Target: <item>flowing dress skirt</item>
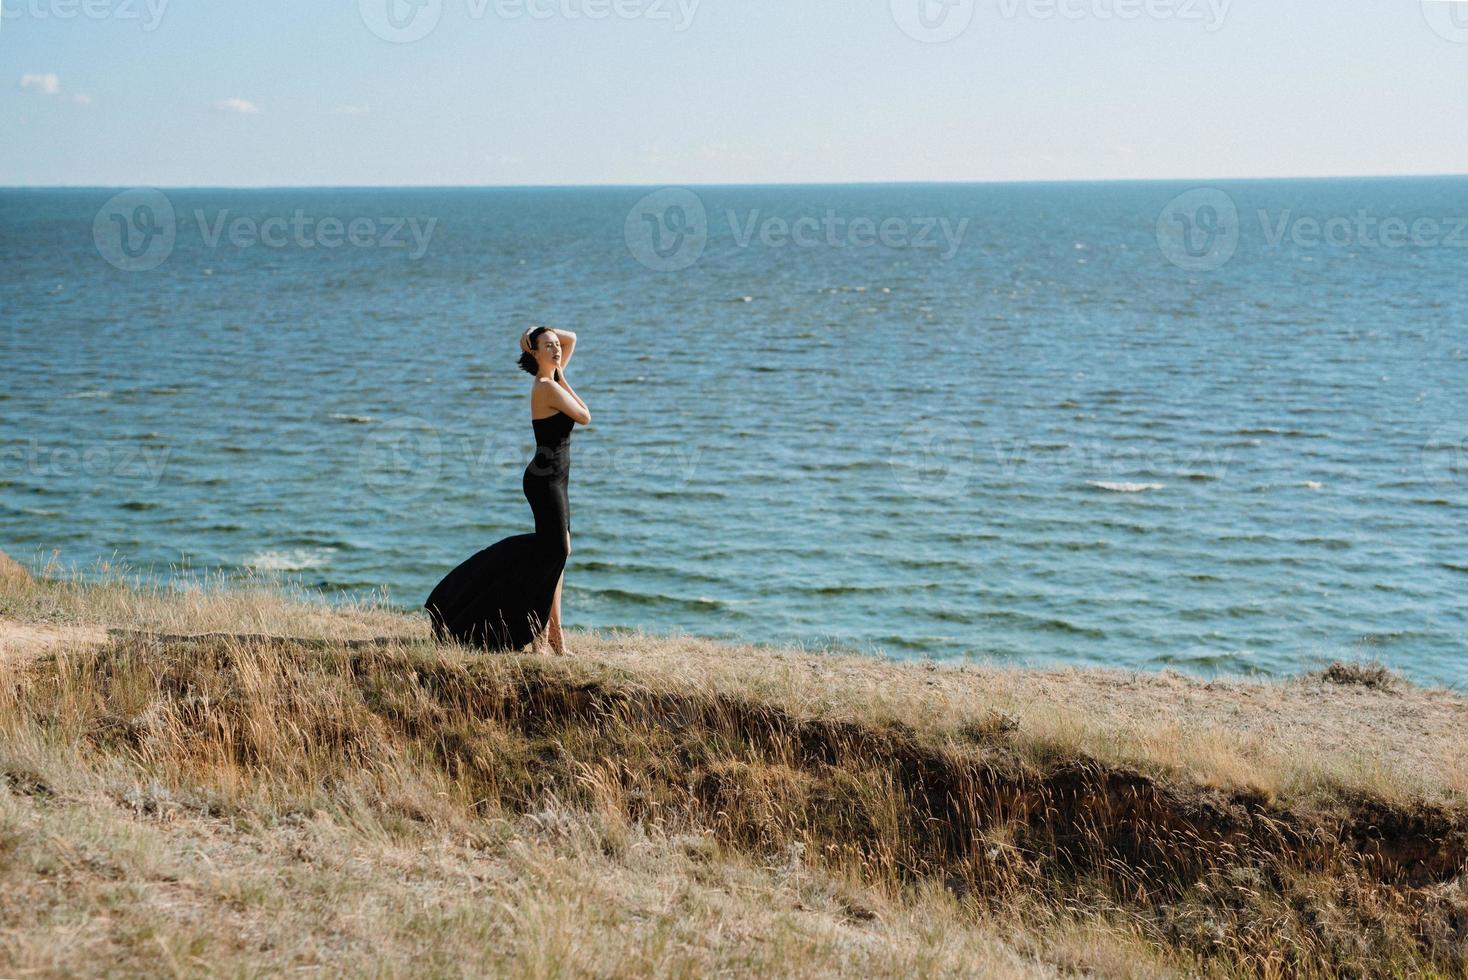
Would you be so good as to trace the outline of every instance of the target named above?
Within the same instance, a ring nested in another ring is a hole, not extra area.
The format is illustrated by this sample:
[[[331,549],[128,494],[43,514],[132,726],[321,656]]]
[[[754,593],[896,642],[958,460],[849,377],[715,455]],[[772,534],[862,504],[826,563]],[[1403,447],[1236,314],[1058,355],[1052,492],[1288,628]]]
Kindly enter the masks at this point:
[[[564,449],[570,426],[564,414],[550,419],[566,419],[565,434],[556,441],[550,420],[536,420],[538,437],[545,428],[550,442],[543,442],[535,459],[527,467],[521,484],[535,517],[535,532],[507,537],[477,552],[447,574],[425,601],[436,637],[494,650],[518,650],[533,640],[548,623],[556,588],[567,560],[570,513],[568,492],[569,458]]]

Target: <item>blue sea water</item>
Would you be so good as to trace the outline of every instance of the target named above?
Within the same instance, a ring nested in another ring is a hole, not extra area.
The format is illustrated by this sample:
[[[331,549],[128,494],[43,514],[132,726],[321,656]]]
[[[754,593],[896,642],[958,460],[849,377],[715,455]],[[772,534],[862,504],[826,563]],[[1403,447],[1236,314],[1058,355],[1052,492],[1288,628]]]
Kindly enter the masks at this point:
[[[64,564],[116,558],[161,575],[272,570],[339,597],[386,586],[393,602],[416,608],[440,575],[481,546],[532,527],[519,479],[534,444],[515,338],[528,322],[573,328],[581,339],[568,373],[595,418],[573,434],[572,526],[564,611],[569,628],[629,626],[726,638],[948,657],[1286,675],[1344,657],[1377,658],[1423,682],[1468,682],[1468,289],[1468,178],[1184,183],[533,189],[0,190],[0,548],[31,562],[57,548]]]

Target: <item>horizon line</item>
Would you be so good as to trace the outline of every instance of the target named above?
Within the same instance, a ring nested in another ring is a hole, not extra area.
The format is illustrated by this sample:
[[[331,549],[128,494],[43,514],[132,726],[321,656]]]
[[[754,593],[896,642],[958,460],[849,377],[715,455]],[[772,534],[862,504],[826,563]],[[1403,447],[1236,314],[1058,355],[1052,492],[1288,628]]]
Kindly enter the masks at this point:
[[[320,184],[150,184],[65,183],[47,184],[0,184],[0,191],[51,190],[106,190],[148,187],[164,190],[511,190],[695,188],[814,187],[1009,186],[1013,185],[1138,184],[1281,181],[1369,180],[1435,179],[1468,177],[1466,172],[1438,172],[1431,173],[1348,174],[1117,178],[998,179],[976,180],[759,181],[749,182],[681,182],[529,183],[473,184],[451,183],[402,184],[382,183]]]

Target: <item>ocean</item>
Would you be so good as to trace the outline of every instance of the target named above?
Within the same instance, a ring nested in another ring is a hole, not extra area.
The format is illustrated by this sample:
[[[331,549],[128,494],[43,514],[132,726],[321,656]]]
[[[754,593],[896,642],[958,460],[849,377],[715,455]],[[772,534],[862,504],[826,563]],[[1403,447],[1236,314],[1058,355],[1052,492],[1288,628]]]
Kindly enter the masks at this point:
[[[80,569],[108,560],[163,578],[273,574],[336,599],[375,594],[414,609],[447,570],[493,540],[533,528],[519,480],[534,443],[516,339],[529,322],[571,328],[580,338],[568,372],[594,419],[572,435],[572,549],[564,599],[567,628],[626,628],[907,656],[1284,676],[1340,659],[1377,659],[1423,683],[1468,682],[1468,178],[1039,184],[525,189],[0,190],[0,548],[33,566],[51,554]]]

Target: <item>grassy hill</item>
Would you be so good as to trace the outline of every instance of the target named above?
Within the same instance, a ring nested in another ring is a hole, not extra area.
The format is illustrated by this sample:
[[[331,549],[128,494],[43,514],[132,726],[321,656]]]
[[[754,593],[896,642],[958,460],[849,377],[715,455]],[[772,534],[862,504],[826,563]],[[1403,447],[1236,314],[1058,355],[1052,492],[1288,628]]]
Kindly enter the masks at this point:
[[[1464,976],[1468,968],[1468,699],[1359,664],[1269,683],[1102,670],[1027,670],[970,664],[896,663],[826,651],[742,646],[629,632],[567,633],[574,655],[487,655],[431,641],[425,619],[370,605],[331,608],[272,585],[189,588],[0,573],[0,974],[263,975],[299,971],[375,975],[702,976]]]

